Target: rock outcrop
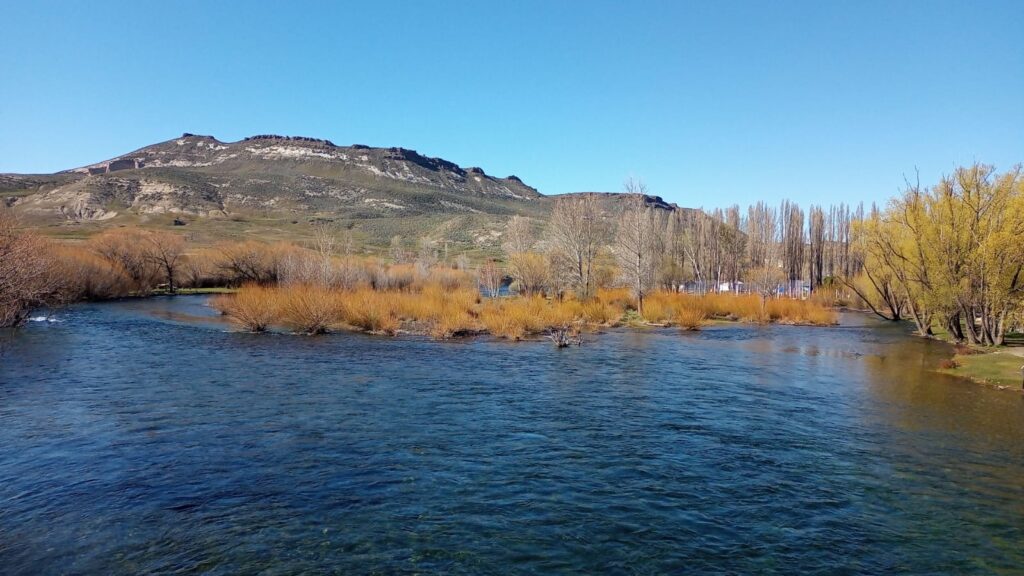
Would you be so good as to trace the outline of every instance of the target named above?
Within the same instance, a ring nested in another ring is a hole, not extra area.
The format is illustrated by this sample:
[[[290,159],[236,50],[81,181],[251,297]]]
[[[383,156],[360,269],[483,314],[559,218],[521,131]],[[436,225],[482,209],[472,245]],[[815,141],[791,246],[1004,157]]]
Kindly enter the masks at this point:
[[[331,212],[360,218],[406,216],[435,213],[506,214],[521,212],[519,205],[539,202],[541,195],[517,178],[491,178],[480,168],[462,169],[458,164],[401,147],[375,148],[363,145],[339,146],[326,139],[265,134],[247,137],[237,142],[222,142],[212,136],[185,133],[180,137],[101,162],[53,175],[25,176],[0,174],[0,192],[10,190],[23,211],[42,216],[47,214],[70,220],[91,220],[111,218],[121,213],[147,214],[176,213],[200,216],[217,216],[249,211],[300,212]]]

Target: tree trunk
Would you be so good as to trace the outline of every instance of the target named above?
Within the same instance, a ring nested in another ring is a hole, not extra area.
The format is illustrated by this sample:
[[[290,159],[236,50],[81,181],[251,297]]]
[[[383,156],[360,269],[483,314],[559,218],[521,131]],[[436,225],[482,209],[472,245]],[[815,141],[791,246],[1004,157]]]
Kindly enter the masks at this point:
[[[1002,346],[1005,338],[1006,321],[1007,311],[1004,309],[1001,313],[998,321],[997,328],[993,343],[994,346]]]
[[[960,313],[955,313],[948,316],[946,322],[947,330],[957,343],[964,341],[964,334],[960,324]]]
[[[976,345],[980,342],[976,331],[974,319],[975,319],[974,310],[962,305],[961,306],[961,313],[963,317],[964,333],[969,344],[972,345]]]
[[[923,337],[927,337],[932,335],[932,331],[930,325],[930,318],[925,315],[922,310],[919,312],[911,299],[909,294],[907,295],[908,310],[915,324],[918,334]]]

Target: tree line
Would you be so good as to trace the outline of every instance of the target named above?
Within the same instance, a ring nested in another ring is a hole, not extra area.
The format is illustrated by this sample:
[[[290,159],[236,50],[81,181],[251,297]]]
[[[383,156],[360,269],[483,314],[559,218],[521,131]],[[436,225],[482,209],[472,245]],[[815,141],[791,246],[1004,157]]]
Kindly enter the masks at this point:
[[[1020,165],[1000,174],[993,166],[978,163],[959,168],[930,188],[909,181],[903,191],[883,209],[874,208],[866,217],[856,220],[850,250],[863,260],[863,276],[847,280],[847,285],[858,292],[877,315],[891,320],[912,319],[920,336],[931,336],[941,329],[955,341],[987,346],[1002,345],[1009,327],[1022,324],[1024,249],[1024,185]]]
[[[504,248],[508,274],[519,290],[529,293],[544,292],[559,295],[571,290],[579,298],[589,298],[596,288],[619,284],[630,288],[641,312],[645,297],[654,290],[684,291],[702,294],[724,292],[757,293],[766,298],[784,294],[801,298],[824,286],[834,289],[843,286],[838,279],[858,275],[863,261],[849,249],[853,222],[862,217],[863,207],[853,209],[847,205],[811,206],[807,212],[790,200],[775,206],[760,202],[742,211],[738,205],[709,211],[686,209],[666,210],[654,204],[643,181],[631,179],[625,183],[623,200],[618,208],[611,208],[595,194],[578,194],[557,198],[548,225],[536,229],[527,218],[514,216],[506,226]]]

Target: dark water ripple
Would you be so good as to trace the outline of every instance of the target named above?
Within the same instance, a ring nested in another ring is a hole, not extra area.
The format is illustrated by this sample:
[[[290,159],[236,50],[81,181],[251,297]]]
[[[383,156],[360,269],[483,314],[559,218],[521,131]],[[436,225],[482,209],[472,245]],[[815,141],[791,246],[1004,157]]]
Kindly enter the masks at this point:
[[[317,338],[229,333],[194,298],[82,306],[58,315],[59,323],[34,323],[8,340],[0,370],[0,572],[25,574],[182,572],[291,574],[302,572],[373,573],[818,573],[823,574],[1024,573],[1024,398],[929,373],[944,352],[942,345],[910,339],[899,329],[852,317],[854,324],[833,329],[722,327],[684,336],[669,330],[603,333],[580,348],[557,351],[545,343],[437,342],[344,335]]]

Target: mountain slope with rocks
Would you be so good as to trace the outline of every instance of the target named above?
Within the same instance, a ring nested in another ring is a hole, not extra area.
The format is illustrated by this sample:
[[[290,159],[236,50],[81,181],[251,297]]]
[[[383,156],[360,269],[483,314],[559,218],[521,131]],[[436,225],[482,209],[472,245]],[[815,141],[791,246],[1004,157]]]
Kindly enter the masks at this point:
[[[476,167],[464,168],[452,162],[403,148],[377,148],[361,145],[339,146],[325,139],[271,135],[252,136],[236,142],[223,142],[213,137],[186,133],[177,138],[156,144],[105,161],[48,175],[0,174],[0,202],[14,208],[27,223],[56,235],[84,236],[106,227],[124,225],[188,225],[196,234],[213,240],[246,233],[275,239],[302,235],[311,222],[330,220],[361,234],[368,243],[384,243],[393,235],[418,236],[482,246],[497,245],[505,221],[514,214],[546,221],[553,201],[515,176],[495,177]],[[671,210],[675,207],[652,197],[648,204]],[[619,195],[602,195],[613,209]]]
[[[514,176],[496,179],[479,168],[465,168],[439,158],[430,158],[405,148],[371,148],[363,145],[339,146],[325,140],[298,137],[256,136],[229,144],[208,136],[186,134],[179,138],[149,146],[110,160],[67,171],[50,177],[6,175],[0,180],[1,189],[9,197],[16,197],[24,212],[75,220],[110,219],[125,211],[141,214],[177,213],[198,216],[223,216],[238,212],[268,211],[300,213],[342,211],[369,217],[422,214],[432,212],[504,214],[519,212],[515,205],[535,202],[541,195]]]

